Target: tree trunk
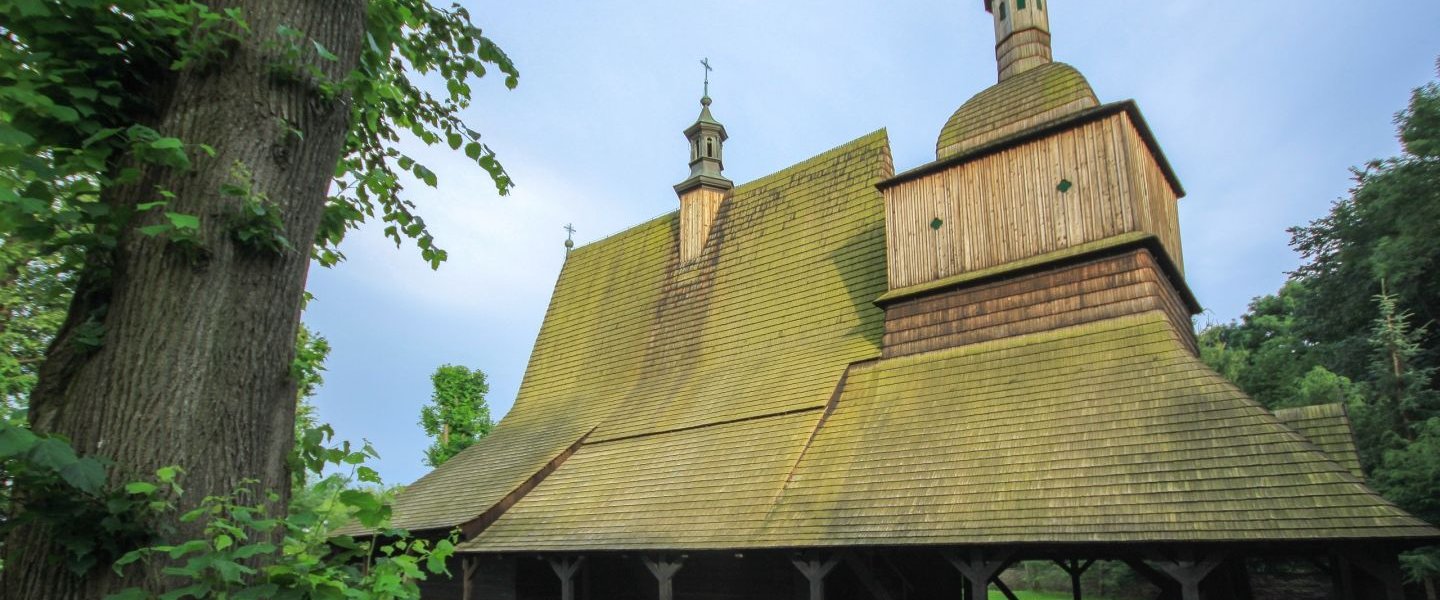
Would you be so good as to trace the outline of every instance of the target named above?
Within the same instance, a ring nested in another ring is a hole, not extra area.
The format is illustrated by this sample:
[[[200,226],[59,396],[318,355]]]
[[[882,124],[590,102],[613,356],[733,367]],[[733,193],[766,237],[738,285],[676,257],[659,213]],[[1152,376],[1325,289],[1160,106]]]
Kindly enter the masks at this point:
[[[314,61],[332,81],[341,81],[357,64],[364,31],[365,0],[211,0],[212,9],[241,8],[252,32],[220,61],[166,75],[167,81],[152,81],[149,95],[156,100],[147,123],[160,133],[217,149],[217,157],[191,152],[194,168],[187,172],[146,166],[138,184],[107,190],[102,199],[120,207],[158,200],[157,187],[175,193],[165,210],[201,216],[203,253],[185,253],[161,238],[142,236],[132,227],[122,233],[115,251],[89,257],[66,321],[50,349],[31,400],[31,424],[36,431],[66,435],[79,452],[113,459],[112,483],[149,477],[157,467],[176,465],[184,468],[182,512],[208,495],[227,494],[249,478],[287,498],[289,482],[285,459],[292,445],[296,384],[289,375],[311,246],[320,220],[335,163],[342,153],[349,114],[346,100],[321,100],[312,83],[281,79],[270,66],[280,24],[299,30],[340,57],[339,62]],[[41,526],[17,529],[7,540],[0,589],[16,600],[101,598],[108,592],[135,584],[157,589],[159,565],[144,567],[122,581],[105,564],[79,579],[51,558],[57,551]],[[283,257],[239,246],[228,229],[241,201],[220,192],[238,161],[251,171],[255,191],[268,196],[283,217],[285,235],[296,247]],[[76,343],[78,329],[93,318],[104,326],[103,346],[90,350]],[[181,540],[199,536],[197,523],[180,530]],[[301,47],[311,57],[308,38]]]
[[[1435,578],[1426,576],[1423,580],[1424,587],[1426,594],[1427,600],[1440,600],[1440,596],[1437,596],[1437,592]]]

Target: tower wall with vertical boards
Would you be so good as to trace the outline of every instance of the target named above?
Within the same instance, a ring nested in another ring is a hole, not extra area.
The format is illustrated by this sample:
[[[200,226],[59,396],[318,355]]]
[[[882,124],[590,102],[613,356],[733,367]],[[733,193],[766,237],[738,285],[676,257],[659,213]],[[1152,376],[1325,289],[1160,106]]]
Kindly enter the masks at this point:
[[[882,183],[885,204],[889,293],[881,300],[887,309],[887,357],[968,344],[1146,311],[1164,312],[1187,347],[1194,351],[1193,328],[1188,318],[1199,309],[1186,287],[1177,203],[1184,193],[1133,101],[1102,105],[1086,80],[1075,68],[1051,61],[1049,9],[1045,0],[984,0],[994,20],[999,83],[975,95],[950,118],[937,143],[937,161]]]

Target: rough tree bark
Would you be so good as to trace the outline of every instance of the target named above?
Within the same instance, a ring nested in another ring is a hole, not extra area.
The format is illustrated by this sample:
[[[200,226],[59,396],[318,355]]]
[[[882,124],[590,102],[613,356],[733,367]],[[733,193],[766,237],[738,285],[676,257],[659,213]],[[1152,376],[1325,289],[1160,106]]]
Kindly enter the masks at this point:
[[[323,101],[313,86],[277,77],[272,68],[278,25],[298,29],[340,57],[339,61],[314,63],[337,82],[356,66],[364,34],[365,0],[211,0],[211,8],[241,7],[252,32],[217,63],[199,66],[149,82],[154,103],[150,127],[191,144],[209,144],[219,152],[214,159],[197,155],[191,172],[147,167],[139,184],[108,190],[103,200],[120,207],[157,200],[156,187],[174,192],[168,210],[201,216],[204,256],[188,256],[159,239],[126,232],[113,253],[90,257],[67,319],[50,351],[31,400],[33,429],[67,436],[79,452],[109,457],[119,465],[115,481],[173,464],[184,468],[182,510],[208,495],[227,493],[249,478],[265,489],[289,493],[285,458],[294,437],[295,386],[290,369],[309,257],[308,250],[320,221],[334,166],[342,153],[349,115],[346,99]],[[53,550],[42,528],[17,529],[7,541],[0,595],[18,600],[98,598],[120,587],[159,580],[154,571],[121,581],[105,567],[78,579],[50,558]],[[240,204],[220,191],[238,161],[251,170],[256,191],[267,195],[281,211],[286,236],[297,249],[281,257],[238,246],[227,227]],[[73,342],[79,327],[94,316],[104,325],[103,346],[88,352]]]

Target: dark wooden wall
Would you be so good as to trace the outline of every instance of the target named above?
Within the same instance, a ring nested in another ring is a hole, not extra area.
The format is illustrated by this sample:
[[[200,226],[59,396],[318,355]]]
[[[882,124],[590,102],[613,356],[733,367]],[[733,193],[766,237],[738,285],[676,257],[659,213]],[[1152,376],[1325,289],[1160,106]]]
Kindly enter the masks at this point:
[[[1136,248],[1123,253],[992,282],[899,301],[886,307],[884,357],[902,356],[1087,323],[1110,318],[1157,310],[1166,312],[1192,353],[1196,350],[1189,310],[1149,249]]]

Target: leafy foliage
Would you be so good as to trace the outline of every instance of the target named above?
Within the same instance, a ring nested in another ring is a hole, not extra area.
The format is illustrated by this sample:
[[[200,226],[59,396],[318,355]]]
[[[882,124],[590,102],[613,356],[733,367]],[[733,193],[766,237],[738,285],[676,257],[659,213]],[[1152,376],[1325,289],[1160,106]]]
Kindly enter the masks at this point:
[[[425,432],[436,440],[426,451],[425,463],[435,468],[488,434],[493,426],[485,396],[489,389],[483,372],[456,365],[439,366],[432,376],[433,392],[430,404],[422,407],[420,423]]]
[[[419,598],[418,580],[447,573],[445,563],[455,550],[454,535],[431,542],[385,526],[390,514],[388,492],[379,487],[379,477],[363,474],[361,463],[377,456],[368,444],[356,451],[347,443],[312,451],[325,457],[328,465],[351,465],[351,478],[331,475],[297,495],[283,515],[274,515],[279,496],[261,493],[249,484],[228,495],[204,498],[199,507],[180,516],[180,521],[203,523],[203,536],[194,539],[139,548],[128,552],[113,565],[123,575],[125,566],[138,561],[161,561],[173,582],[166,593],[154,594],[133,587],[108,598],[114,600],[189,598],[271,599]],[[360,541],[347,535],[335,535],[335,529],[354,520],[378,535]],[[376,484],[375,489],[355,489],[348,484],[357,475]]]
[[[66,257],[55,253],[46,253],[38,246],[9,239],[0,239],[0,421],[24,422],[28,396],[35,383],[38,368],[55,333],[64,319],[74,284],[73,272]]]
[[[163,211],[167,190],[155,188],[155,203],[140,207],[116,206],[100,201],[103,189],[142,184],[143,165],[184,171],[215,153],[215,149],[162,134],[146,124],[154,108],[154,82],[168,73],[213,67],[224,59],[231,47],[254,34],[239,9],[211,10],[206,4],[179,0],[0,0],[0,14],[8,15],[0,48],[0,168],[10,170],[7,184],[0,188],[0,236],[49,245],[112,248],[124,227],[134,223],[142,234],[165,238],[198,254],[200,216]],[[309,84],[328,103],[346,97],[351,126],[314,251],[322,266],[342,260],[338,247],[348,230],[377,215],[389,224],[384,233],[397,243],[414,238],[424,259],[435,267],[446,258],[412,203],[403,197],[402,172],[434,187],[437,174],[397,149],[403,135],[430,145],[445,144],[467,156],[491,176],[499,193],[506,194],[514,184],[492,151],[458,116],[472,101],[471,82],[496,68],[511,89],[518,84],[518,71],[508,56],[476,27],[464,7],[438,8],[425,0],[375,0],[368,3],[366,34],[358,68],[341,81],[328,80],[314,64],[339,58],[303,32],[282,25],[270,46],[272,77]],[[264,198],[253,197],[232,220],[233,239],[248,247],[284,252],[294,244],[276,231],[278,219]],[[438,98],[420,87],[418,78],[439,77],[447,92]],[[304,135],[282,121],[273,134],[280,138]],[[226,193],[247,194],[244,177]]]
[[[388,225],[383,232],[398,245],[406,238],[414,239],[423,259],[436,267],[447,258],[446,252],[438,247],[412,202],[401,197],[400,173],[407,173],[431,187],[438,185],[437,174],[395,147],[405,134],[428,145],[444,144],[463,153],[489,174],[500,194],[507,194],[514,184],[489,147],[481,141],[481,135],[464,124],[458,114],[471,103],[472,91],[469,80],[487,75],[488,65],[501,71],[509,88],[518,85],[518,71],[507,55],[472,24],[467,10],[456,4],[449,10],[439,10],[424,0],[377,0],[370,2],[366,44],[359,69],[343,84],[352,100],[351,130],[346,141],[345,153],[336,170],[336,193],[330,200],[316,249],[320,264],[328,266],[344,258],[336,248],[347,232],[378,212]],[[447,94],[436,98],[412,81],[411,69],[417,76],[438,76],[444,83]]]
[[[182,492],[176,481],[180,470],[172,468],[161,469],[151,481],[138,480],[116,488],[107,486],[107,471],[113,467],[107,461],[78,456],[66,440],[57,436],[36,435],[23,425],[0,422],[0,472],[5,473],[7,487],[19,486],[28,492],[23,510],[8,514],[0,522],[0,535],[8,534],[13,528],[29,522],[42,521],[48,524],[53,535],[66,552],[65,563],[75,574],[82,575],[95,567],[111,564],[134,546],[152,543],[166,532],[158,527],[155,516],[173,508],[172,500]]]
[[[1374,488],[1403,508],[1432,522],[1440,522],[1440,413],[1440,338],[1430,326],[1440,314],[1440,84],[1433,82],[1415,90],[1408,108],[1397,115],[1398,131],[1405,150],[1400,156],[1374,161],[1355,171],[1355,184],[1349,196],[1335,203],[1327,216],[1292,230],[1292,245],[1307,259],[1277,294],[1256,299],[1239,322],[1208,327],[1200,336],[1203,359],[1270,408],[1339,402],[1348,404],[1356,428],[1362,461]],[[1440,564],[1433,549],[1406,556],[1405,563],[1413,578],[1440,577]]]

